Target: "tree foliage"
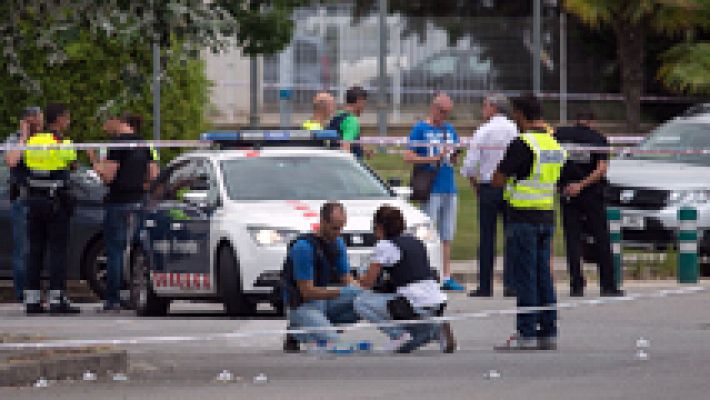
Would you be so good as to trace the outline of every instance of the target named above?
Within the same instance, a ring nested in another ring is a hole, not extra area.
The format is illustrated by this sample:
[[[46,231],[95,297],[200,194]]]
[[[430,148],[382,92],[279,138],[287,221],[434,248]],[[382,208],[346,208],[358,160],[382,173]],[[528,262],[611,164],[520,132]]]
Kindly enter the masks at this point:
[[[22,107],[31,104],[43,105],[51,101],[64,101],[71,106],[74,123],[72,132],[77,140],[96,139],[99,135],[101,115],[109,109],[128,109],[141,113],[146,120],[145,129],[150,130],[152,93],[151,78],[151,47],[156,41],[161,44],[162,120],[161,136],[165,139],[191,137],[204,127],[209,86],[199,54],[206,49],[216,52],[241,45],[247,54],[271,54],[285,47],[290,41],[292,29],[291,9],[308,0],[52,0],[3,0],[0,4],[0,83],[5,93],[0,100],[0,128],[7,132],[16,127],[17,117]]]
[[[661,57],[662,65],[658,72],[658,76],[666,86],[676,91],[692,94],[710,94],[710,42],[698,42],[696,43],[683,43],[675,46],[664,53]]]
[[[640,123],[640,98],[643,90],[644,74],[643,70],[646,41],[650,33],[656,33],[670,36],[679,35],[700,28],[708,27],[710,23],[710,7],[707,7],[707,0],[565,0],[564,5],[568,11],[574,14],[591,27],[611,26],[617,38],[617,54],[620,70],[622,92],[625,98],[628,126],[633,131],[638,130]],[[677,55],[677,51],[671,54]]]

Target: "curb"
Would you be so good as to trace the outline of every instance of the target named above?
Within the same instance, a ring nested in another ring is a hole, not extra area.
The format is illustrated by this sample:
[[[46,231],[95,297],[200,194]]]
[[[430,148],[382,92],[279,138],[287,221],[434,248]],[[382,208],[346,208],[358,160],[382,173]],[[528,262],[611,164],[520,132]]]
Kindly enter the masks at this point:
[[[45,351],[16,351],[5,353],[5,360],[0,360],[0,386],[18,386],[31,385],[41,377],[49,381],[66,379],[81,380],[85,371],[90,371],[98,376],[105,375],[111,372],[127,372],[128,366],[128,353],[124,350],[119,350],[88,348],[80,349],[57,349],[49,353]]]

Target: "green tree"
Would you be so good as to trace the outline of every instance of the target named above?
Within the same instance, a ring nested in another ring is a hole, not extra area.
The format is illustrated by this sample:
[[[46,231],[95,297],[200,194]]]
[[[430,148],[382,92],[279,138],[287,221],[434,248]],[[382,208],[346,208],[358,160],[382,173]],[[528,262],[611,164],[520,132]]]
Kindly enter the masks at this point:
[[[700,0],[565,0],[564,5],[568,11],[577,16],[591,27],[611,26],[615,34],[617,57],[620,68],[621,91],[624,96],[628,126],[631,131],[638,131],[640,123],[640,102],[644,81],[644,59],[647,37],[651,33],[673,36],[707,25],[710,21],[710,14],[707,8],[700,7]]]
[[[710,42],[691,42],[677,45],[665,52],[661,57],[662,65],[659,71],[658,76],[667,87],[675,91],[693,94],[710,94],[710,55]]]
[[[137,50],[112,39],[102,38],[85,31],[74,40],[65,43],[62,50],[66,58],[61,64],[52,64],[43,57],[36,57],[38,50],[34,41],[24,40],[24,45],[18,48],[17,56],[27,74],[35,80],[41,91],[27,90],[22,80],[5,72],[6,60],[0,60],[0,87],[4,87],[0,100],[0,137],[17,129],[18,116],[23,107],[30,105],[45,106],[47,102],[64,102],[68,104],[72,113],[71,134],[74,140],[83,141],[106,139],[101,129],[104,111],[128,110],[141,114],[145,119],[144,128],[141,133],[147,138],[150,130],[152,97],[151,88],[142,81],[128,82],[134,88],[126,90],[127,81],[122,76],[127,65],[135,69],[134,76],[149,76],[151,69],[151,56],[150,49]],[[167,59],[162,95],[162,136],[167,139],[193,138],[206,128],[205,109],[208,103],[209,83],[205,76],[203,62],[198,59],[180,57],[181,47],[174,44],[170,50],[175,56]],[[28,38],[35,37],[34,29],[25,31]]]

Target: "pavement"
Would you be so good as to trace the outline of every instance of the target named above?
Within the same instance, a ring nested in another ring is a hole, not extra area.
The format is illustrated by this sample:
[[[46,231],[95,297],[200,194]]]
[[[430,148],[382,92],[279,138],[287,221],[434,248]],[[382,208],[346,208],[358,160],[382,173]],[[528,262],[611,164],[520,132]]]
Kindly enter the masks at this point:
[[[411,355],[374,354],[341,356],[324,359],[310,354],[284,354],[281,350],[282,336],[262,333],[285,328],[285,320],[269,317],[229,319],[217,304],[175,302],[168,318],[138,318],[128,311],[117,314],[98,314],[99,303],[82,304],[83,314],[73,317],[26,317],[18,304],[0,304],[0,335],[31,335],[59,339],[126,339],[134,337],[187,335],[199,337],[213,334],[238,332],[255,335],[232,339],[218,339],[114,346],[129,354],[128,381],[116,381],[104,376],[95,381],[50,381],[46,388],[22,387],[0,388],[0,399],[206,399],[407,399],[447,398],[452,399],[707,399],[710,386],[710,315],[707,310],[710,299],[710,282],[701,281],[701,292],[600,304],[596,301],[560,311],[559,349],[553,352],[508,354],[495,352],[491,346],[503,342],[514,329],[514,315],[504,312],[453,321],[460,350],[453,354],[441,354],[436,343]],[[511,310],[515,300],[500,297],[473,299],[459,293],[451,293],[448,316],[457,316],[489,310]],[[660,290],[683,287],[672,281],[637,281],[624,283],[629,294],[658,294]],[[342,341],[372,340],[376,347],[384,343],[384,337],[372,328],[345,332]],[[647,360],[638,360],[636,342],[641,336],[650,342]],[[559,285],[559,302],[585,301],[593,298],[567,298],[566,287]],[[219,383],[215,379],[225,369],[235,376],[230,383]],[[592,284],[587,294],[599,293]],[[266,379],[253,380],[262,373]]]

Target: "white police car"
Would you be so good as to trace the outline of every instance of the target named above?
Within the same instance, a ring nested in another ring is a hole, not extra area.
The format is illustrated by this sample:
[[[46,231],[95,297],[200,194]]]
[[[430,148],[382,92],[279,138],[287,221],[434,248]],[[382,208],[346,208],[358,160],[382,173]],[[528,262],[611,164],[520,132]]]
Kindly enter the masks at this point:
[[[371,249],[375,243],[371,223],[375,210],[385,203],[402,209],[409,230],[426,244],[432,266],[439,272],[441,268],[440,240],[428,217],[405,200],[403,191],[395,192],[371,170],[348,153],[326,147],[338,135],[327,131],[315,132],[293,131],[289,132],[233,132],[204,134],[203,139],[232,144],[242,149],[193,151],[178,157],[162,173],[149,193],[140,243],[131,254],[131,297],[139,315],[165,315],[172,299],[220,301],[229,315],[244,315],[254,313],[258,302],[267,302],[281,312],[279,278],[288,243],[300,233],[312,231],[318,227],[320,205],[329,200],[340,200],[346,208],[347,220],[343,235],[347,245],[351,268],[356,271],[367,268]]]

